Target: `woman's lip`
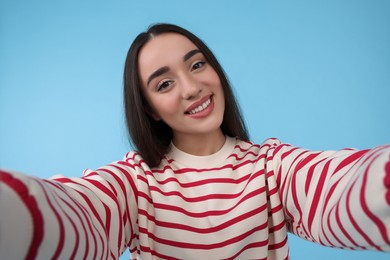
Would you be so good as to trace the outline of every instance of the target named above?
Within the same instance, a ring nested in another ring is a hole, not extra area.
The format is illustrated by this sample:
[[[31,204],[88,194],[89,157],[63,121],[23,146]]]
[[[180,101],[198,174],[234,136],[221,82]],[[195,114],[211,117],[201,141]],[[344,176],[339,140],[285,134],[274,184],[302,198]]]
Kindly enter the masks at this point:
[[[185,111],[185,114],[189,114],[190,112],[198,107],[211,98],[212,95],[208,95],[204,97],[190,105]]]
[[[198,112],[192,113],[193,114],[189,113],[185,115],[187,116],[194,119],[202,119],[208,117],[214,110],[214,99],[212,95],[208,97],[210,101],[207,106],[207,107],[202,110]],[[207,99],[206,100],[207,102]]]

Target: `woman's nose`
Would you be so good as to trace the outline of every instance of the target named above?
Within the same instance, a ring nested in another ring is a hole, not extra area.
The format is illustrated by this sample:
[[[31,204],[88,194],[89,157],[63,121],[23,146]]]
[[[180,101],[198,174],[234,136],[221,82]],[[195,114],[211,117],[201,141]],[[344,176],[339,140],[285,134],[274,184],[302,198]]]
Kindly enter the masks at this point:
[[[182,79],[181,86],[182,84],[182,95],[184,99],[192,99],[198,96],[201,91],[200,83],[190,77],[184,77],[186,78]]]

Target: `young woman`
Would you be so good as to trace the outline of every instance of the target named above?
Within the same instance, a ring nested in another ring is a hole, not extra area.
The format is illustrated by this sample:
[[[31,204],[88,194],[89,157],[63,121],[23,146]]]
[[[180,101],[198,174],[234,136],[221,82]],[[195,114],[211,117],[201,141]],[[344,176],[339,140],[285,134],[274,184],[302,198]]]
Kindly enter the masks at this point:
[[[6,259],[87,258],[98,259],[117,258],[129,247],[132,259],[289,259],[287,230],[301,237],[325,245],[345,248],[383,250],[390,251],[390,145],[362,151],[352,150],[314,152],[284,144],[275,139],[269,139],[261,145],[251,143],[228,81],[215,57],[201,40],[189,32],[175,25],[157,24],[138,36],[130,48],[126,62],[124,77],[125,87],[124,92],[126,117],[130,135],[137,151],[128,153],[123,159],[93,171],[86,171],[82,178],[57,177],[48,181],[15,173],[1,172],[0,221],[0,257]]]

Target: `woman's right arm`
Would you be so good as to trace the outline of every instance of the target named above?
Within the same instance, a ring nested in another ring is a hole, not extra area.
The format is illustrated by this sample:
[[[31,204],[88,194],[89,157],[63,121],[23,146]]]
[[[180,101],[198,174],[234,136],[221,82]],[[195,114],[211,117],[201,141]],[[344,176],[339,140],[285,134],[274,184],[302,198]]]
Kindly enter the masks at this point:
[[[135,172],[131,165],[122,162],[118,162],[93,171],[85,171],[83,178],[71,178],[59,177],[52,179],[41,179],[14,172],[0,171],[0,259],[54,259],[58,258],[95,259],[118,258],[128,246],[132,246],[136,238],[136,214],[137,210]]]

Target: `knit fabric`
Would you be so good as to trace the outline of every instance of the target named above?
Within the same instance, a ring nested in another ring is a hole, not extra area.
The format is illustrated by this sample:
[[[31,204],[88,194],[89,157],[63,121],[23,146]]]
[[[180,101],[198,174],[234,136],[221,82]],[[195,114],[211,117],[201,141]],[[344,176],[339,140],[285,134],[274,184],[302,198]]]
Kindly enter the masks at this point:
[[[68,178],[60,176],[49,180],[41,179],[17,173],[1,172],[0,193],[0,259],[45,259],[54,258],[97,259],[118,258],[128,247],[132,259],[289,259],[287,230],[305,239],[329,246],[353,249],[366,249],[390,251],[390,146],[382,146],[371,150],[311,151],[280,143],[277,139],[270,139],[260,145],[227,137],[225,144],[218,152],[209,156],[196,156],[184,153],[173,146],[158,167],[150,169],[137,152],[128,153],[124,159],[95,170],[86,170],[82,178]]]

